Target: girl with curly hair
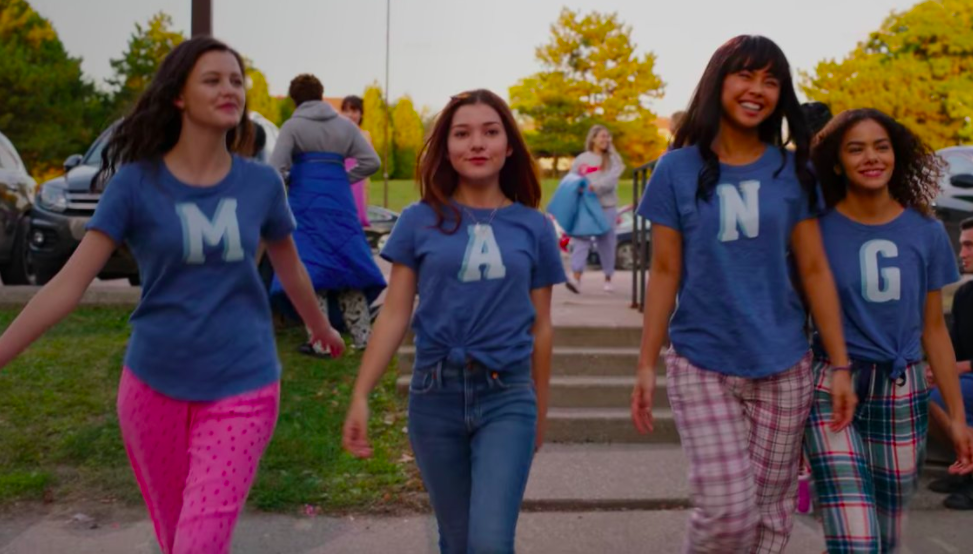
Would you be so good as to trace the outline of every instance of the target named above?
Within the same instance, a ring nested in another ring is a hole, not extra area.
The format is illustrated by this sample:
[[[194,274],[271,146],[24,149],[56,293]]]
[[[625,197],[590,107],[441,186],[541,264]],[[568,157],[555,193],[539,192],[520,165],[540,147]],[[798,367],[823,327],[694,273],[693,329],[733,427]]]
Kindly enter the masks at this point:
[[[829,211],[820,219],[821,233],[842,303],[844,329],[851,365],[833,365],[815,338],[814,399],[805,434],[808,457],[811,464],[829,552],[895,552],[900,540],[904,509],[916,488],[919,466],[925,448],[928,423],[928,389],[921,356],[924,351],[947,404],[951,421],[949,431],[959,458],[949,471],[961,475],[973,471],[973,447],[966,425],[953,350],[943,317],[941,288],[959,279],[954,253],[943,225],[932,217],[931,204],[937,193],[942,161],[906,127],[876,109],[844,111],[821,131],[811,154]],[[851,425],[839,431],[832,426],[831,377],[843,373],[852,375],[858,404]]]

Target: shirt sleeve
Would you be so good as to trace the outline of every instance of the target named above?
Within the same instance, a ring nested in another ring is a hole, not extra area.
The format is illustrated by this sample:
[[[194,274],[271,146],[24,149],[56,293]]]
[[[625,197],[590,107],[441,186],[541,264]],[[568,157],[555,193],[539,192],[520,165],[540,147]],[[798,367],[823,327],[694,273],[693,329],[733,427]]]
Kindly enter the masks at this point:
[[[416,227],[419,223],[416,211],[420,209],[418,203],[408,207],[400,214],[386,243],[380,254],[383,259],[394,264],[401,264],[410,268],[414,271],[418,271],[418,261],[416,253],[415,237]]]
[[[349,180],[352,183],[356,183],[376,173],[380,167],[381,161],[378,155],[371,144],[361,131],[354,127],[354,137],[351,142],[349,150],[345,155],[349,158],[354,158],[357,162],[356,166],[348,172]]]
[[[139,185],[141,170],[138,166],[132,164],[121,167],[109,181],[98,203],[95,213],[90,221],[84,226],[88,230],[97,230],[109,236],[118,246],[125,242],[131,230],[133,219],[132,188]]]
[[[651,175],[644,195],[637,209],[639,215],[655,224],[662,225],[682,232],[681,219],[676,197],[674,185],[669,169],[668,155],[664,155],[659,161]]]
[[[296,222],[288,203],[286,193],[282,179],[277,173],[271,171],[275,192],[265,219],[261,228],[261,237],[269,241],[278,241],[290,236],[296,228]]]
[[[946,285],[959,281],[960,277],[955,254],[944,226],[941,222],[935,221],[932,243],[932,250],[927,267],[927,291],[941,290]]]
[[[281,128],[273,151],[269,159],[269,163],[281,176],[286,177],[292,164],[294,144],[293,126],[285,124]]]
[[[531,289],[546,288],[566,281],[566,277],[555,231],[552,222],[544,215],[543,222],[543,227],[539,235],[538,254],[535,264],[532,270]]]

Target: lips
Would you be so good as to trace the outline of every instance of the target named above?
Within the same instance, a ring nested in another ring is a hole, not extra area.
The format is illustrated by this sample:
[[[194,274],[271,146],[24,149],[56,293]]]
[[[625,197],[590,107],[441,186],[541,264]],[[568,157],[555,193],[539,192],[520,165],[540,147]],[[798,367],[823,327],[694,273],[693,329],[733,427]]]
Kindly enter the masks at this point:
[[[763,105],[759,103],[748,101],[743,101],[739,103],[741,107],[748,111],[758,113],[763,109]]]
[[[476,157],[472,158],[469,158],[468,161],[473,164],[477,165],[481,165],[486,163],[490,160],[489,159],[485,157]]]
[[[220,105],[219,104],[218,109],[228,111],[235,111],[239,110],[239,106],[237,104],[233,103],[225,103]]]
[[[878,178],[882,176],[885,172],[885,168],[881,168],[879,169],[870,169],[859,171],[859,174],[867,178]]]

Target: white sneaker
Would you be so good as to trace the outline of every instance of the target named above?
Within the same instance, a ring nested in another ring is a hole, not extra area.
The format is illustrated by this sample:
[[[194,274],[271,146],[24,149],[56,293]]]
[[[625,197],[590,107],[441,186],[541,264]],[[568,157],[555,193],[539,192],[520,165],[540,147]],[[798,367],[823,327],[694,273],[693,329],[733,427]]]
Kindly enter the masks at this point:
[[[580,282],[569,275],[566,280],[565,285],[568,290],[576,294],[580,294]]]
[[[604,285],[603,290],[608,293],[612,293],[614,290],[613,284],[609,281],[606,281]]]

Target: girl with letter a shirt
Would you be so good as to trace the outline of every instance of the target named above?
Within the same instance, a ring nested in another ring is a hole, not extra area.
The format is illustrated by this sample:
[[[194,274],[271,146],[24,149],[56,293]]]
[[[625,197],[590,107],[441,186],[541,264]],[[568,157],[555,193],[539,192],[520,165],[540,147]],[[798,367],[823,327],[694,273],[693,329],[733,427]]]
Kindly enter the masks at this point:
[[[118,416],[124,443],[163,554],[229,553],[233,529],[251,487],[260,458],[272,435],[278,413],[280,366],[277,356],[269,301],[256,267],[255,254],[261,239],[288,295],[317,340],[338,356],[345,346],[320,309],[291,237],[294,225],[280,177],[271,167],[229,153],[247,148],[249,128],[246,112],[244,65],[239,54],[214,38],[199,37],[183,42],[170,53],[132,111],[115,130],[103,154],[104,165],[95,182],[113,173],[80,245],[61,272],[35,296],[0,339],[0,367],[6,365],[40,335],[71,312],[115,249],[125,242],[138,260],[143,295],[131,318],[133,328],[118,393]]]
[[[812,156],[829,210],[820,220],[821,231],[841,300],[845,335],[852,364],[832,363],[815,340],[814,400],[806,431],[806,442],[829,553],[892,552],[899,547],[904,510],[916,487],[928,429],[928,392],[921,352],[925,351],[949,412],[949,431],[959,459],[949,472],[964,475],[972,472],[971,445],[956,369],[955,356],[944,319],[941,287],[959,279],[955,256],[943,225],[932,216],[931,204],[939,189],[940,159],[909,130],[880,111],[868,109],[844,112],[829,124],[817,138]],[[858,403],[851,426],[838,430],[829,424],[833,408],[830,390],[834,379],[851,376]]]
[[[792,251],[814,315],[829,353],[840,363],[846,363],[837,295],[823,252],[817,224],[818,205],[815,183],[808,167],[809,141],[785,56],[771,40],[757,36],[740,36],[724,44],[712,57],[676,135],[672,151],[664,155],[652,175],[638,214],[652,221],[653,252],[637,381],[632,399],[632,418],[640,432],[651,431],[656,361],[667,333],[672,342],[666,356],[668,397],[688,461],[692,504],[686,552],[781,552],[792,529],[802,437],[811,399],[811,357],[804,329],[806,314],[789,272],[788,251]],[[782,123],[785,117],[795,151],[784,149]]]
[[[423,200],[404,210],[381,255],[393,264],[388,294],[363,360],[344,430],[345,447],[360,458],[372,454],[367,439],[368,397],[405,335],[417,292],[419,300],[413,323],[416,349],[409,399],[409,436],[438,521],[441,553],[513,553],[517,518],[534,452],[543,441],[552,348],[551,287],[566,280],[553,226],[537,209],[541,194],[536,168],[509,109],[497,95],[481,89],[454,96],[441,114],[420,158],[419,174]]]

